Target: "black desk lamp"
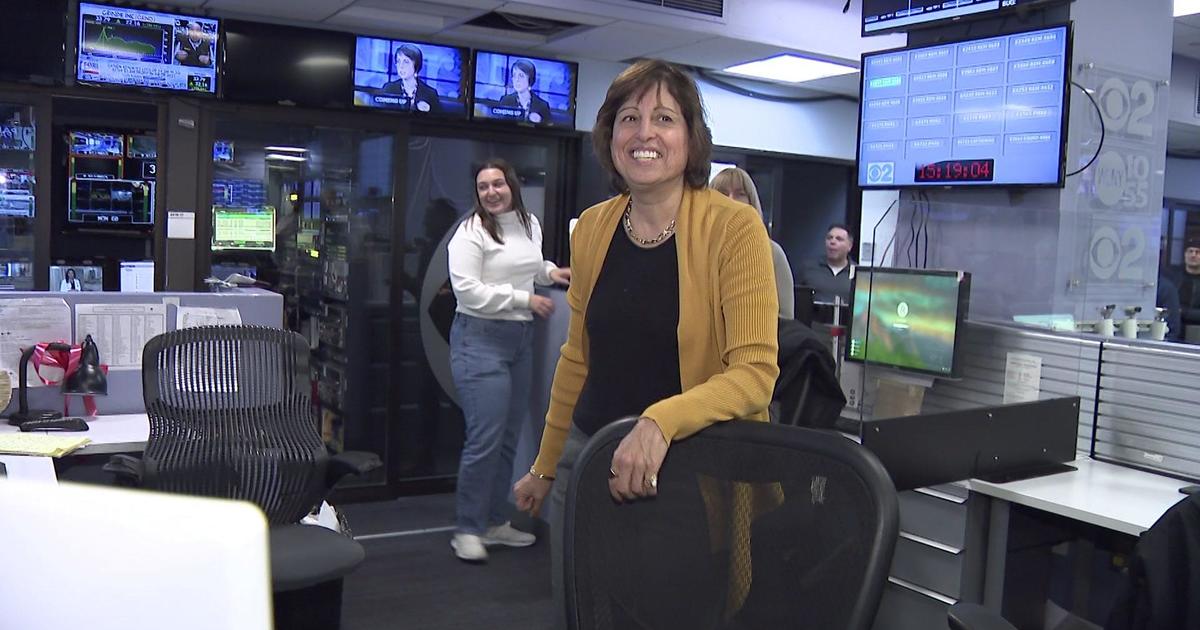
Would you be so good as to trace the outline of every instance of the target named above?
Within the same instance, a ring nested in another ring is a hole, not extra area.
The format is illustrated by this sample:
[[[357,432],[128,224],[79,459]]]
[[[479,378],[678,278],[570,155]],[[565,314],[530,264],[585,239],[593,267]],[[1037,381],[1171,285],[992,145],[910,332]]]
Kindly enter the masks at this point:
[[[80,360],[76,370],[62,382],[61,390],[64,394],[81,395],[107,395],[107,378],[100,366],[98,350],[89,334],[82,345]],[[27,396],[27,386],[28,364],[37,346],[31,346],[23,350],[19,363],[18,410],[9,417],[8,424],[18,426],[31,421],[49,421],[63,418],[63,413],[51,410],[29,410]],[[70,352],[71,346],[59,343],[49,343],[46,350]]]

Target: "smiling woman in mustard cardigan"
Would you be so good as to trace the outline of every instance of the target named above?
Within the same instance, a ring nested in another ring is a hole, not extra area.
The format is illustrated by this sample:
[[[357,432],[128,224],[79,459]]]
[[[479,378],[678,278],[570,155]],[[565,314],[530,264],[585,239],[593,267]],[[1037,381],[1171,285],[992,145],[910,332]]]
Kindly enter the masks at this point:
[[[672,441],[683,439],[712,424],[734,418],[765,420],[777,374],[777,302],[769,237],[756,210],[706,187],[713,143],[695,82],[678,67],[651,59],[633,64],[615,79],[598,114],[593,134],[596,153],[622,194],[583,212],[571,241],[573,280],[567,296],[571,311],[568,335],[557,366],[540,452],[529,473],[514,488],[518,507],[536,514],[549,494],[555,597],[561,603],[561,519],[568,475],[586,440],[600,428],[625,416],[640,417],[633,430],[621,441],[612,459],[609,489],[615,500],[630,500],[658,493],[658,472]]]

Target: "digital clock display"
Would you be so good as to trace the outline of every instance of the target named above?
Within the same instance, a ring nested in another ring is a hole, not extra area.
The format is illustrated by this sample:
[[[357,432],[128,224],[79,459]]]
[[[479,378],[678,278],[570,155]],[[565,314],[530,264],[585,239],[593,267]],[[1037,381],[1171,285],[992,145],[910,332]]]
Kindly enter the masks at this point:
[[[975,159],[971,160],[950,160],[917,166],[914,178],[916,182],[928,183],[983,182],[992,182],[994,178],[994,159]]]

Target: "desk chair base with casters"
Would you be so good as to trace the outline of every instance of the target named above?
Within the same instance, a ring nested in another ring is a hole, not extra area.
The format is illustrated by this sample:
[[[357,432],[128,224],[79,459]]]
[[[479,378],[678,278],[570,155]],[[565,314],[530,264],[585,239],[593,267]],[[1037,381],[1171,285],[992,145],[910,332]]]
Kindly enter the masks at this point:
[[[609,466],[617,446],[636,421],[630,418],[597,431],[583,451],[570,478],[565,510],[564,557],[568,627],[574,630],[760,630],[819,628],[826,630],[866,630],[871,627],[883,592],[898,533],[898,501],[888,474],[873,455],[850,440],[830,432],[752,421],[721,422],[671,446],[658,477],[658,497],[617,504],[608,493]]]
[[[340,620],[342,578],[364,559],[363,547],[346,535],[319,526],[299,524],[344,476],[365,474],[381,465],[375,454],[350,452],[330,456],[320,436],[310,397],[308,345],[300,335],[285,330],[248,326],[217,326],[178,330],[154,337],[144,348],[142,367],[144,398],[150,424],[149,438],[143,457],[115,456],[105,468],[129,485],[175,493],[246,500],[261,507],[270,525],[270,552],[276,628],[336,628]]]

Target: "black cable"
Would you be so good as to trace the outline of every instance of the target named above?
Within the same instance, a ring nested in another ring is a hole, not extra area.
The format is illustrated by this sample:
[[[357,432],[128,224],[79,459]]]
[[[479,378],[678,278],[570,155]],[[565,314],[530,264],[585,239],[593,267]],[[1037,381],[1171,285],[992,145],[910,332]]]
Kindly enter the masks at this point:
[[[821,102],[841,100],[857,103],[859,99],[852,96],[837,94],[813,97],[796,97],[768,94],[759,92],[733,84],[715,76],[705,69],[697,67],[688,67],[697,78],[711,85],[745,97],[776,102],[793,103]]]
[[[916,218],[918,209],[917,196],[914,192],[912,196],[912,210],[909,221],[910,231],[910,240],[906,252],[906,260],[909,267],[915,266],[916,246],[916,241],[918,233],[916,229]]]
[[[1103,148],[1106,136],[1106,127],[1104,122],[1103,113],[1098,103],[1088,90],[1076,82],[1072,80],[1071,84],[1077,87],[1082,91],[1092,104],[1097,114],[1101,132],[1100,137],[1099,145],[1095,153],[1092,157],[1084,166],[1077,170],[1066,174],[1067,178],[1081,173],[1091,167],[1098,158]]]
[[[925,212],[922,224],[922,229],[924,233],[924,238],[925,246],[922,263],[922,268],[927,270],[928,266],[929,240],[928,225],[932,210],[930,201],[927,192],[922,192],[924,198],[924,206]]]

